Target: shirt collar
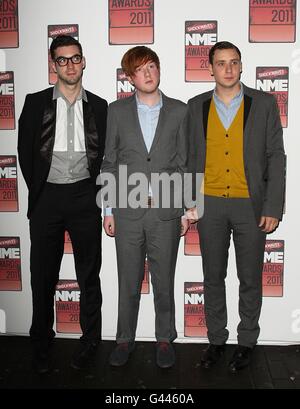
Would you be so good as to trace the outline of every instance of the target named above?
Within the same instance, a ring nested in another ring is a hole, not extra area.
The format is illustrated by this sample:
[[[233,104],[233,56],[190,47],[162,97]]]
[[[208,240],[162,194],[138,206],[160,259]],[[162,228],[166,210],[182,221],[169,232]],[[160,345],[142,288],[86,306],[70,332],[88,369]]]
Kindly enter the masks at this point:
[[[65,96],[63,95],[59,89],[58,85],[56,84],[53,89],[53,100],[56,100],[61,97],[62,98],[65,100],[66,100]],[[85,90],[82,86],[81,89],[76,99],[76,101],[78,101],[82,99],[86,102],[88,102],[87,95]]]
[[[135,93],[136,103],[137,103],[137,107],[141,109],[142,108],[147,109],[145,108],[152,110],[159,109],[163,106],[162,95],[161,91],[159,89],[159,94],[160,98],[158,103],[153,106],[148,106],[148,105],[141,102],[138,98],[137,93]]]
[[[230,102],[230,105],[235,102],[242,99],[244,95],[244,91],[242,82],[240,82],[240,91],[234,96]],[[216,87],[213,92],[213,96],[215,100],[218,100],[216,101],[225,105],[223,101],[219,98],[216,92]]]

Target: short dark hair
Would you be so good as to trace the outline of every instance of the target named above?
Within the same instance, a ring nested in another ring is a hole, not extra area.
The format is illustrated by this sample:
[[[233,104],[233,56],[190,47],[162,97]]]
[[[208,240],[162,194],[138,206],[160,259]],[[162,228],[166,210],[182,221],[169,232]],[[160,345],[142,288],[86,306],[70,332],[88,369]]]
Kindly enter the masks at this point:
[[[55,50],[60,47],[69,46],[70,46],[74,45],[78,47],[81,56],[82,54],[82,47],[78,40],[71,36],[67,35],[58,35],[58,36],[54,38],[50,46],[50,51],[52,60],[56,59],[55,58]]]
[[[158,55],[151,49],[145,46],[137,46],[128,50],[124,55],[122,59],[121,64],[123,70],[126,75],[132,76],[135,72],[136,68],[150,61],[154,62],[159,70],[160,68],[160,63]]]
[[[217,50],[234,49],[237,53],[239,55],[240,61],[241,59],[241,53],[238,47],[232,43],[227,41],[220,41],[222,42],[218,42],[210,49],[209,54],[209,62],[212,66],[213,64],[213,58],[216,51]]]

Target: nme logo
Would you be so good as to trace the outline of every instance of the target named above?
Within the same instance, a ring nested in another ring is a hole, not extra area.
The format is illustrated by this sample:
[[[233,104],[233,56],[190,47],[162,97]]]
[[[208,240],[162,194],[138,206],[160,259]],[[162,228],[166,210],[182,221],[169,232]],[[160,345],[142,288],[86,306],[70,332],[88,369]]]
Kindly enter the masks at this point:
[[[16,179],[17,177],[17,172],[16,167],[0,167],[0,178]]]
[[[18,248],[7,248],[0,247],[0,258],[5,259],[20,259],[20,249]]]
[[[65,302],[69,301],[78,302],[80,301],[80,291],[56,291],[56,301],[61,301]]]
[[[0,95],[14,95],[14,84],[12,83],[4,83],[0,85]]]
[[[270,252],[265,251],[264,256],[264,263],[279,263],[283,264],[284,260],[284,253],[282,252]]]
[[[117,92],[119,93],[123,92],[125,93],[134,92],[135,88],[128,80],[122,80],[124,81],[119,80],[117,83]]]
[[[198,305],[204,305],[204,294],[190,293],[192,294],[185,294],[184,297],[184,301],[187,306],[187,304]]]
[[[214,45],[217,41],[217,34],[215,33],[206,33],[202,34],[198,33],[191,33],[193,34],[186,33],[185,40],[186,38],[186,46],[193,45],[193,46],[206,45]]]
[[[283,79],[279,80],[280,79],[275,80],[267,79],[262,80],[258,79],[257,82],[257,89],[260,90],[267,92],[282,91],[288,92],[288,81],[287,79]]]

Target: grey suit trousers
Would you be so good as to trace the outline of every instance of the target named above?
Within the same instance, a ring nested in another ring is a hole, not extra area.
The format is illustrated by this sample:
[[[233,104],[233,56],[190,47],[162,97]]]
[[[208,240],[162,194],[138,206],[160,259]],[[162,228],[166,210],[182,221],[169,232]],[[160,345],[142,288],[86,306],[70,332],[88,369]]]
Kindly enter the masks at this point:
[[[217,345],[223,344],[228,340],[225,282],[227,273],[228,253],[232,233],[235,250],[237,273],[239,281],[239,308],[240,322],[237,329],[238,333],[238,344],[245,346],[252,347],[256,344],[260,329],[258,323],[262,302],[262,275],[264,252],[266,236],[257,225],[252,205],[251,200],[246,198],[228,198],[205,196],[204,201],[204,216],[198,221],[198,228],[202,255],[204,280],[205,312],[209,343]],[[231,293],[229,288],[227,295]]]
[[[117,343],[133,342],[135,338],[139,308],[141,287],[144,275],[144,269],[145,257],[147,256],[154,296],[155,316],[155,335],[158,342],[172,342],[177,336],[175,324],[174,281],[176,263],[181,227],[181,218],[164,221],[159,219],[157,209],[147,209],[146,213],[140,218],[136,220],[130,220],[115,214],[116,242],[119,291],[117,335],[116,339]]]

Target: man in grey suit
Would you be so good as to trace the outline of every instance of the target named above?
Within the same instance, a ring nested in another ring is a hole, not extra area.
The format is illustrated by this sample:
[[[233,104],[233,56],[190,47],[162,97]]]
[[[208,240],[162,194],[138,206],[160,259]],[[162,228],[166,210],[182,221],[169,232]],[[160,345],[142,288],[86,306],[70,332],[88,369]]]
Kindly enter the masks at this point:
[[[266,234],[276,229],[283,213],[285,182],[285,158],[281,124],[276,101],[272,95],[249,88],[240,82],[242,67],[240,50],[230,42],[218,42],[211,49],[209,55],[209,69],[216,82],[215,89],[192,98],[188,103],[189,112],[186,131],[192,136],[194,171],[204,172],[204,216],[198,221],[198,227],[203,264],[206,321],[208,332],[209,345],[201,360],[203,366],[208,368],[215,364],[223,353],[225,344],[228,338],[225,282],[231,233],[233,235],[239,284],[239,308],[240,322],[237,328],[238,336],[238,345],[229,364],[230,371],[234,372],[248,365],[259,334],[259,319],[262,301],[262,272]]]
[[[187,108],[183,102],[167,97],[159,90],[160,74],[160,63],[157,54],[146,46],[137,46],[127,51],[122,59],[122,67],[130,82],[136,89],[136,93],[131,97],[113,102],[108,108],[107,137],[102,173],[112,173],[117,179],[117,191],[125,186],[119,186],[120,165],[127,166],[126,170],[128,179],[138,172],[146,181],[146,206],[123,206],[119,203],[110,215],[107,210],[104,219],[104,229],[109,236],[115,236],[116,243],[119,289],[118,320],[116,341],[117,345],[110,357],[110,365],[121,366],[125,364],[134,348],[140,298],[141,285],[143,280],[145,258],[147,254],[154,295],[155,312],[156,360],[158,366],[162,368],[171,367],[175,361],[175,354],[171,343],[177,336],[175,325],[174,281],[175,269],[180,236],[188,230],[189,221],[183,216],[183,205],[177,206],[171,197],[170,206],[163,206],[161,199],[154,194],[154,186],[149,183],[154,174],[158,175],[164,173],[170,176],[177,172],[181,175],[187,172],[188,148],[187,139],[183,131],[183,124]],[[128,199],[133,193],[133,186],[128,186]]]

